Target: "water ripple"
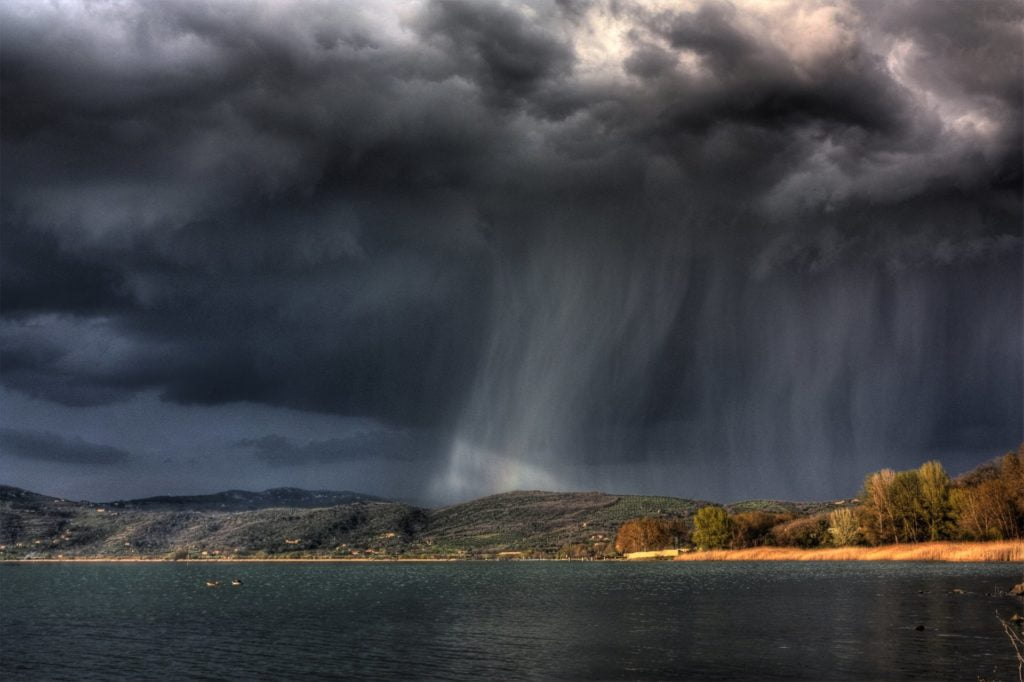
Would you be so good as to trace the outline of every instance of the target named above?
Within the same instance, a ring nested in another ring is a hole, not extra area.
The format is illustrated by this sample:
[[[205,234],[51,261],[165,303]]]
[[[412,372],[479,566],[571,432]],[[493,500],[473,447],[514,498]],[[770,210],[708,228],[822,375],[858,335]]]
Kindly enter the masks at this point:
[[[499,564],[43,565],[0,569],[0,674],[11,680],[282,680],[315,678],[406,679],[758,679],[940,679],[956,677],[1012,677],[1016,665],[992,612],[1015,608],[1012,600],[991,596],[994,588],[1019,582],[1019,567],[994,565],[878,564],[577,564],[524,562]],[[222,588],[205,588],[207,580],[221,580]],[[229,587],[232,577],[241,577],[244,587]],[[950,595],[955,586],[969,594]]]

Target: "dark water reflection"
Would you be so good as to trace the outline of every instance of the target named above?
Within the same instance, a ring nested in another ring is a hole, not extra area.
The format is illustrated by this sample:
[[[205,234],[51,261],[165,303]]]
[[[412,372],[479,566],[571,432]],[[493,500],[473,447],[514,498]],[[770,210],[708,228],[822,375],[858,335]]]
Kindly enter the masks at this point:
[[[0,566],[0,674],[12,680],[389,678],[422,679],[673,679],[707,680],[1016,679],[1016,660],[995,616],[1021,609],[1019,601],[992,593],[1021,580],[1022,566],[889,563],[516,563],[436,564],[258,564],[52,565]],[[221,579],[220,588],[205,588],[205,579]],[[244,581],[242,588],[226,585],[236,575]]]

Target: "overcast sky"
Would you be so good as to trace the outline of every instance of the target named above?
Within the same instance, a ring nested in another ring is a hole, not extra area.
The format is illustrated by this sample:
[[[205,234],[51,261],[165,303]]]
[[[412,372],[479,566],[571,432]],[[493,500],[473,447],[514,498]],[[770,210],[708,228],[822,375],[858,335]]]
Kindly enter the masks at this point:
[[[0,481],[52,494],[93,500],[280,486],[353,490],[431,504],[522,488],[655,493],[726,501],[751,497],[828,498],[854,495],[866,472],[885,466],[905,468],[939,457],[954,474],[1018,445],[1022,435],[1022,33],[1024,6],[1018,1],[757,2],[497,1],[230,2],[9,0],[0,4],[2,288],[0,292]]]

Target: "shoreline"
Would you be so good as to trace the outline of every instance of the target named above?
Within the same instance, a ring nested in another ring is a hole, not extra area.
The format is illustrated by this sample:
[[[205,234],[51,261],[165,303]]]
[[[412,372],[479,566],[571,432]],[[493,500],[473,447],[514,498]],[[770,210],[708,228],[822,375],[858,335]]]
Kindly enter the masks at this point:
[[[973,542],[936,542],[883,545],[871,547],[856,546],[829,548],[804,549],[788,547],[762,547],[739,549],[696,551],[679,555],[673,561],[928,561],[957,563],[970,562],[984,562],[1001,563],[1024,562],[1024,540]]]
[[[377,563],[449,563],[467,560],[452,558],[405,558],[383,559],[333,558],[231,558],[209,559],[171,559],[138,557],[134,558],[98,557],[65,557],[62,558],[0,559],[0,564],[82,563],[149,563],[172,564],[218,564],[241,563],[360,563],[364,564]]]
[[[635,563],[639,561],[874,561],[882,562],[911,561],[1002,563],[1024,562],[1024,540],[980,542],[938,542],[885,545],[872,547],[856,546],[829,548],[804,549],[789,547],[761,547],[741,549],[713,550],[685,552],[671,559],[664,558],[636,559],[617,558],[603,559],[599,563],[610,562]],[[417,558],[280,557],[260,558],[217,558],[171,559],[159,557],[93,557],[70,557],[10,558],[0,559],[0,564],[116,563],[189,564],[278,563],[339,563],[350,564],[483,562],[506,561],[534,561],[578,563],[582,560],[553,559],[495,559],[451,557]]]

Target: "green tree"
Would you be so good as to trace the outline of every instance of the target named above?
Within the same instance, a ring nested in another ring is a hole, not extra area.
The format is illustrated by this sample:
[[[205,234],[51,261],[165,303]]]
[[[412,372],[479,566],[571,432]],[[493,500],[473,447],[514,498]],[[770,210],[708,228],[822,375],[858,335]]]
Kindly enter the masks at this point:
[[[699,547],[707,549],[725,548],[731,539],[732,521],[725,509],[721,507],[709,506],[699,509],[694,518],[693,542]]]
[[[924,511],[922,505],[921,482],[917,470],[897,472],[892,484],[891,493],[892,514],[894,518],[897,530],[897,542],[918,542],[926,538]]]
[[[921,477],[919,470],[896,472],[890,469],[885,469],[867,476],[862,494],[861,523],[867,540],[873,544],[916,542],[928,538],[926,514],[923,498]]]
[[[928,539],[934,541],[947,538],[950,532],[951,509],[950,498],[950,479],[940,462],[932,460],[924,463],[917,471],[920,489],[920,506]]]
[[[844,546],[857,544],[860,539],[859,523],[856,516],[850,508],[840,508],[829,513],[829,523],[828,532],[831,537],[832,543],[837,546]]]
[[[951,490],[950,499],[956,526],[956,534],[959,538],[977,540],[985,540],[998,539],[999,534],[991,514],[993,507],[989,482],[985,481],[979,485],[957,487]]]
[[[864,488],[860,496],[862,502],[861,507],[861,524],[864,528],[867,539],[872,544],[898,542],[898,530],[893,511],[892,496],[892,489],[896,474],[892,469],[884,469],[868,476],[865,481]]]

